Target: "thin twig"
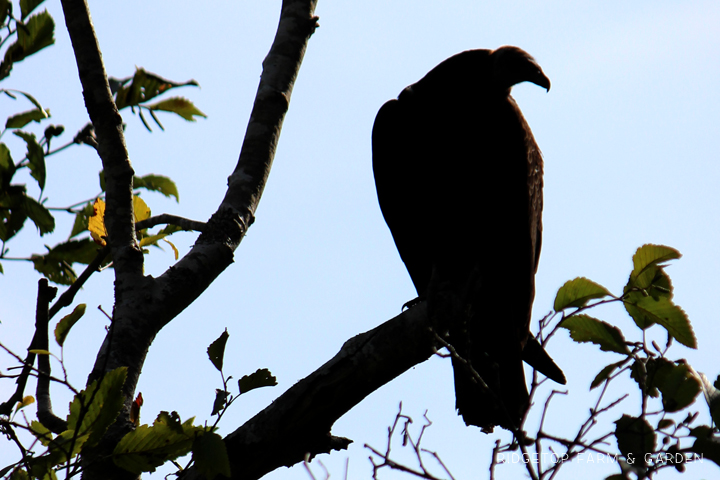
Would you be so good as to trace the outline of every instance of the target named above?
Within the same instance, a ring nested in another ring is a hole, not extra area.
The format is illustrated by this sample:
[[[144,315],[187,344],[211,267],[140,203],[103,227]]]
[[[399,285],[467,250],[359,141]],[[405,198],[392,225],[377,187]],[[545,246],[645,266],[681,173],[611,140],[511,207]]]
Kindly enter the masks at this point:
[[[494,449],[493,447],[492,454],[491,463],[489,468],[490,472],[490,480],[494,480],[494,473],[495,467],[498,463],[498,454],[501,447],[501,443],[500,439],[496,439]]]
[[[5,347],[1,345],[0,346],[18,359],[24,367],[16,382],[17,386],[15,393],[4,403],[0,407],[0,415],[9,415],[12,410],[13,406],[23,398],[27,380],[30,375],[34,365],[36,355],[30,351],[40,348],[40,344],[42,340],[42,328],[38,328],[38,318],[36,312],[36,329],[32,340],[28,349],[28,354],[24,361],[11,352]],[[54,296],[47,298],[49,291],[45,291],[41,300],[49,302]],[[38,309],[40,309],[41,296],[39,292],[38,297]],[[45,336],[47,336],[47,321],[45,321]],[[44,284],[47,288],[47,280],[41,279],[46,281]],[[44,309],[47,311],[47,304]],[[47,349],[47,345],[46,347],[42,349]],[[50,317],[48,316],[48,322]]]
[[[106,246],[99,250],[96,256],[77,279],[58,299],[49,310],[49,319],[53,318],[62,308],[71,305],[75,296],[92,274],[96,272],[110,253],[110,246]]]
[[[13,357],[20,363],[25,367],[27,365],[22,358],[7,347],[4,344],[0,343],[0,348]],[[75,388],[64,380],[54,376],[50,375],[49,378],[50,380],[65,386],[69,389],[75,394],[79,393]],[[38,369],[31,364],[30,363],[29,369],[30,371],[29,376],[37,377],[39,373]],[[11,406],[14,406],[16,402]]]
[[[141,230],[153,227],[154,226],[162,224],[170,224],[178,226],[185,230],[191,230],[201,232],[205,229],[205,223],[184,218],[179,216],[168,214],[162,214],[160,215],[151,217],[142,221],[136,223],[136,230]]]

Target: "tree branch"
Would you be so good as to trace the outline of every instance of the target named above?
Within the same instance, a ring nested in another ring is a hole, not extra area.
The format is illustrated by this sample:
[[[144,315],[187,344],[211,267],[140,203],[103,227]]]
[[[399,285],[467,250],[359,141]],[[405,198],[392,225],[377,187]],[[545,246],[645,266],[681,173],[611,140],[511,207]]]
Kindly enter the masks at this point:
[[[233,480],[254,480],[281,466],[290,466],[303,460],[309,451],[310,456],[346,448],[352,440],[331,435],[331,428],[334,422],[374,391],[415,365],[428,359],[436,350],[435,338],[432,333],[426,303],[423,302],[374,329],[348,340],[337,355],[313,373],[293,386],[266,408],[224,439],[230,460]],[[193,480],[203,477],[191,466],[180,480]]]
[[[53,413],[50,392],[50,375],[51,371],[49,355],[40,354],[38,358],[38,380],[36,390],[38,409],[37,415],[40,423],[53,432],[59,434],[67,429],[67,423]],[[36,312],[36,330],[39,334],[36,349],[49,350],[48,329],[49,325],[48,306],[57,293],[57,287],[49,287],[47,279],[41,278],[38,283],[38,294]]]
[[[121,366],[129,367],[123,389],[127,403],[99,446],[83,456],[84,479],[127,478],[109,460],[108,454],[117,442],[133,426],[129,421],[130,405],[147,352],[158,332],[197,298],[233,260],[233,254],[251,224],[268,176],[293,87],[308,41],[316,26],[316,19],[313,15],[316,0],[284,0],[277,33],[270,51],[263,64],[263,72],[237,167],[230,178],[228,191],[218,210],[205,225],[197,242],[187,255],[157,279],[142,274],[142,254],[137,245],[132,215],[132,171],[124,142],[121,119],[112,98],[85,0],[61,0],[77,61],[85,100],[98,139],[98,150],[105,168],[107,200],[106,221],[116,274],[112,337],[106,336],[88,381],[99,378],[105,372]]]
[[[66,24],[76,59],[86,107],[91,120],[98,144],[97,150],[103,164],[106,182],[106,207],[105,221],[112,253],[117,281],[116,289],[123,288],[124,284],[132,283],[132,277],[143,275],[143,255],[137,243],[135,235],[132,196],[132,179],[134,172],[131,166],[123,134],[122,119],[113,100],[96,35],[94,29],[87,4],[85,0],[61,0]]]
[[[251,224],[269,173],[294,84],[309,39],[315,29],[317,18],[313,16],[316,0],[284,0],[277,32],[269,53],[263,63],[263,71],[237,165],[229,180],[229,186],[225,197],[216,212],[205,225],[202,233],[191,251],[173,267],[158,278],[156,284],[157,291],[162,293],[162,301],[153,303],[154,310],[147,317],[156,333],[195,300],[233,260],[233,254]]]
[[[163,224],[170,224],[178,226],[186,230],[202,232],[205,226],[204,222],[196,221],[170,214],[161,214],[136,223],[135,227],[136,231],[154,227],[155,226]]]
[[[35,332],[28,349],[28,353],[23,363],[23,368],[16,382],[18,385],[14,394],[5,402],[0,407],[0,415],[9,415],[13,408],[23,397],[28,378],[33,370],[36,354],[29,352],[36,349],[48,350],[48,332],[47,334],[49,320],[48,311],[48,304],[55,296],[57,292],[57,288],[53,287],[49,287],[47,279],[43,278],[39,280],[36,313]],[[44,365],[39,362],[38,377],[42,377],[42,370]],[[49,381],[49,361],[44,377]]]
[[[110,248],[107,246],[99,250],[96,256],[77,279],[60,297],[53,305],[49,312],[49,318],[51,319],[63,308],[71,305],[75,296],[92,274],[98,270],[110,252]],[[186,230],[192,230],[202,232],[205,226],[205,223],[188,219],[170,214],[162,214],[160,215],[151,217],[135,224],[136,231],[156,226],[162,224],[171,224],[179,226]]]

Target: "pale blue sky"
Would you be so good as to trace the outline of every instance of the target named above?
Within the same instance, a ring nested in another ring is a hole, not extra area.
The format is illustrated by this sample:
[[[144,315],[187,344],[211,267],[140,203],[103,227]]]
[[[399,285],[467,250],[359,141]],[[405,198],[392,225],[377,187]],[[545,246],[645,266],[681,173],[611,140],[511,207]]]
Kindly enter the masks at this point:
[[[719,373],[715,344],[720,335],[714,303],[718,286],[718,150],[720,98],[720,5],[716,2],[633,1],[583,2],[559,1],[458,2],[398,1],[331,2],[319,0],[320,27],[312,38],[294,91],[273,168],[255,223],[236,253],[235,262],[198,301],[161,332],[149,354],[139,386],[145,399],[142,421],[150,423],[159,410],[177,410],[183,418],[208,419],[219,378],[204,349],[227,327],[230,334],[225,364],[227,373],[237,377],[266,366],[277,376],[280,385],[241,397],[222,421],[220,433],[228,433],[335,354],[344,341],[396,315],[414,291],[377,206],[371,169],[370,132],[378,108],[445,58],[464,49],[518,45],[533,54],[553,83],[549,93],[532,85],[520,85],[513,91],[545,156],[544,234],[534,313],[535,320],[551,310],[555,292],[568,279],[583,275],[618,293],[626,281],[635,248],[645,243],[661,243],[680,249],[684,257],[667,270],[676,285],[676,302],[688,312],[698,338],[698,352],[676,345],[670,350],[713,378]],[[180,205],[154,194],[143,194],[154,213],[173,213],[205,221],[218,205],[238,154],[264,59],[276,30],[280,1],[243,2],[224,0],[212,2],[168,1],[90,2],[107,70],[114,77],[130,76],[136,65],[176,81],[195,78],[203,88],[180,91],[209,116],[193,124],[161,115],[166,131],[146,132],[138,118],[126,113],[126,139],[136,173],[169,175],[179,185]],[[407,413],[419,420],[426,408],[435,425],[426,433],[426,448],[438,451],[457,479],[486,478],[494,438],[464,425],[455,414],[450,361],[434,357],[376,392],[334,426],[333,433],[356,440],[348,452],[319,457],[336,479],[343,475],[345,458],[350,456],[350,479],[371,478],[364,442],[380,448],[401,399]],[[76,70],[58,1],[46,3],[57,21],[56,45],[16,66],[2,87],[28,90],[53,113],[52,123],[64,123],[68,140],[87,120]],[[558,434],[571,435],[595,395],[586,393],[591,379],[603,366],[620,358],[572,343],[560,331],[549,350],[568,375],[570,396],[554,400],[550,413]],[[88,313],[69,335],[65,355],[73,384],[83,385],[107,324],[95,307],[112,308],[112,272],[104,272],[76,298],[88,304]],[[29,265],[3,262],[0,339],[21,352],[32,337],[37,275]],[[100,162],[88,147],[78,147],[48,160],[48,205],[63,206],[96,194]],[[32,224],[10,243],[12,256],[24,256],[66,238],[70,220],[58,222],[57,234],[37,242]],[[573,464],[559,478],[601,478],[615,471],[603,465]],[[171,253],[155,251],[147,258],[146,273],[158,275],[173,262]],[[627,330],[635,327],[619,308],[609,308],[597,315]],[[308,479],[303,468],[277,470],[268,479]],[[717,468],[708,461],[689,470],[693,478],[717,476]],[[0,98],[0,119],[28,106]],[[184,233],[175,240],[183,255],[196,237]],[[517,467],[501,466],[498,479],[523,475]],[[64,412],[69,397],[56,390],[55,412]],[[623,412],[637,415],[640,400],[626,400]],[[5,137],[15,153],[22,147],[11,134]],[[10,462],[8,449],[2,447],[0,466]],[[1,382],[2,398],[9,396],[10,382]],[[628,383],[616,387],[615,397],[634,386]],[[703,401],[699,401],[703,422],[709,421]]]

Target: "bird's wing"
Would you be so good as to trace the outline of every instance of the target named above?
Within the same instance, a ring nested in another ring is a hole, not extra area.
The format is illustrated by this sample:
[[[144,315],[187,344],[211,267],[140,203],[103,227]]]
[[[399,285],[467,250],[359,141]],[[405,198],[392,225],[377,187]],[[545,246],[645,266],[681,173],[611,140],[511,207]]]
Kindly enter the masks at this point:
[[[384,104],[377,114],[373,128],[372,137],[373,168],[379,204],[385,220],[391,232],[397,248],[419,295],[424,295],[432,270],[423,230],[428,228],[427,219],[423,213],[427,209],[420,203],[425,196],[422,184],[422,175],[416,162],[418,145],[416,141],[411,141],[412,121],[405,104],[398,100],[390,100]]]
[[[531,235],[533,235],[534,273],[537,272],[542,242],[542,221],[543,199],[543,162],[542,155],[531,133],[529,126],[525,127],[530,137],[531,146],[528,150],[529,171],[528,180],[530,208]]]

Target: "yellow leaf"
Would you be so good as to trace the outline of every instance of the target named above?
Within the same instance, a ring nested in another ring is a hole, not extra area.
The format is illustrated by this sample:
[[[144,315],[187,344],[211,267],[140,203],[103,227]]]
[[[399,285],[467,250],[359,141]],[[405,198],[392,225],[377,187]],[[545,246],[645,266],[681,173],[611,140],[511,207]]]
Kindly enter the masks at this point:
[[[105,246],[106,244],[107,231],[105,227],[104,221],[105,203],[102,199],[98,198],[93,205],[94,213],[88,220],[88,228],[94,241],[101,246]]]
[[[174,244],[167,240],[168,239],[163,238],[163,242],[164,241],[170,245],[174,252],[175,260],[177,261],[179,257],[179,253],[177,248],[176,248]]]
[[[15,409],[16,412],[21,409],[29,405],[34,404],[35,400],[33,396],[26,396],[20,401],[19,401]]]
[[[30,353],[40,355],[51,355],[51,354],[48,350],[44,349],[31,349],[27,351]]]
[[[138,196],[133,196],[133,205],[135,220],[136,223],[144,220],[151,217],[151,210],[143,200]]]
[[[140,246],[143,247],[149,245],[156,245],[158,241],[167,235],[168,234],[159,234],[157,235],[150,235],[141,239],[139,243]]]

